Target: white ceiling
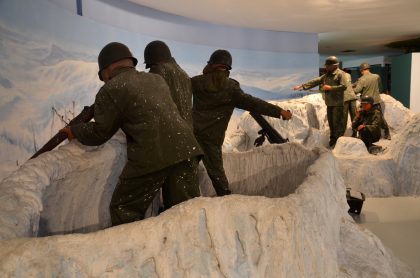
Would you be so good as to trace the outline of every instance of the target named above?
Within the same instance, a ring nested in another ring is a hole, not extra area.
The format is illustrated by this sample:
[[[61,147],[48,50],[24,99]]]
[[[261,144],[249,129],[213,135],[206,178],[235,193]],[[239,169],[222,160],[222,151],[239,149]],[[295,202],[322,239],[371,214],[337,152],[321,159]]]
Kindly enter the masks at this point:
[[[388,53],[394,51],[384,47],[384,44],[399,40],[409,39],[420,36],[420,0],[285,0],[174,0],[170,1],[160,0],[128,0],[131,2],[169,13],[192,19],[218,24],[267,30],[297,32],[320,33],[319,52],[323,54],[341,54],[341,51],[351,49],[356,50],[355,55]]]

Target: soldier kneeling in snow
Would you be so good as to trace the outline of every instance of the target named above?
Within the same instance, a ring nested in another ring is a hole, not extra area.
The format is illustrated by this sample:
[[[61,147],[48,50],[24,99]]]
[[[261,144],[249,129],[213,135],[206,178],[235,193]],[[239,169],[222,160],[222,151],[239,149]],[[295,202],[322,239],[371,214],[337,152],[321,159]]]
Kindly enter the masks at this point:
[[[381,128],[383,120],[382,117],[382,113],[377,109],[373,109],[374,99],[371,97],[366,96],[361,98],[361,108],[358,112],[352,124],[352,128],[358,131],[359,137],[365,144],[367,148],[370,153],[373,151],[374,147],[373,143],[379,141],[381,134]]]

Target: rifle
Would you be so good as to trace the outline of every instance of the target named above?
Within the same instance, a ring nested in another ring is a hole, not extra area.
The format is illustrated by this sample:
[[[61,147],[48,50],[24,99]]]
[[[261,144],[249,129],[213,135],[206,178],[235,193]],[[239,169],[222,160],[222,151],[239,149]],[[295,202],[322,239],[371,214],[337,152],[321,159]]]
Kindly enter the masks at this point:
[[[62,132],[59,131],[56,135],[51,138],[46,144],[33,155],[30,159],[32,159],[36,157],[45,152],[52,150],[61,143],[65,140],[67,139],[67,137],[66,133]],[[77,124],[89,122],[93,117],[94,115],[94,105],[90,105],[92,106],[85,106],[80,114],[79,114],[69,122],[68,126],[76,125]]]
[[[265,140],[266,137],[270,143],[273,144],[280,144],[284,143],[289,142],[288,138],[283,138],[261,115],[253,112],[250,112],[250,114],[254,119],[260,126],[262,129],[257,133],[261,135],[255,140],[254,145],[255,146],[261,146]]]

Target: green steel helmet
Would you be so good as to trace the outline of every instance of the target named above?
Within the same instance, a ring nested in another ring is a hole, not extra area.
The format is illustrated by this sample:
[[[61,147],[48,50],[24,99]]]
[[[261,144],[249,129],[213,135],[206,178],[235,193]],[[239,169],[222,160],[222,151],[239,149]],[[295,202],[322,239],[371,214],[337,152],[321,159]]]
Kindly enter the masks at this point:
[[[230,53],[226,50],[219,49],[219,50],[214,51],[211,55],[209,61],[206,63],[211,64],[221,64],[227,66],[230,71],[232,68],[232,57]]]
[[[368,96],[365,96],[361,98],[361,103],[368,103],[373,105],[374,103],[374,99],[372,97]]]
[[[103,47],[98,56],[98,60],[99,70],[98,74],[101,81],[103,81],[102,77],[100,73],[103,69],[107,68],[111,64],[126,58],[131,58],[133,62],[134,66],[136,66],[138,61],[137,60],[132,54],[128,47],[125,45],[121,43],[117,42],[112,42]]]
[[[329,56],[325,61],[325,65],[337,65],[338,67],[339,63],[339,59],[335,56]]]
[[[150,68],[150,65],[170,61],[172,57],[169,47],[162,41],[157,40],[149,43],[146,47],[144,51],[144,64],[146,64],[146,68]]]
[[[360,68],[360,70],[370,69],[370,65],[367,63],[362,63],[359,68]]]

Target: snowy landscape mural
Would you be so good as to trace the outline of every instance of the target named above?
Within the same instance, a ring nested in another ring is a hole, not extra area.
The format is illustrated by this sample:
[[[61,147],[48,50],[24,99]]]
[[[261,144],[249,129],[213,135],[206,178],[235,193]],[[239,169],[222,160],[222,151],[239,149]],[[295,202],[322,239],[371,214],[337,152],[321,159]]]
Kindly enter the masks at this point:
[[[199,168],[201,197],[182,203],[156,216],[125,225],[110,227],[109,205],[111,196],[126,160],[126,143],[124,134],[120,131],[106,143],[97,147],[84,146],[74,140],[31,160],[26,160],[85,106],[93,103],[95,95],[102,84],[97,77],[97,54],[104,45],[112,41],[119,41],[128,45],[139,60],[137,70],[143,70],[143,49],[151,40],[162,39],[169,45],[176,60],[192,76],[200,74],[211,53],[219,47],[193,44],[133,33],[101,24],[68,12],[45,0],[25,1],[2,0],[0,7],[0,276],[11,277],[312,277],[420,277],[420,264],[414,255],[403,261],[401,254],[392,252],[378,236],[358,223],[364,216],[349,216],[346,195],[346,187],[364,192],[368,198],[392,199],[403,196],[418,200],[420,190],[420,115],[414,113],[390,96],[382,95],[385,108],[384,115],[391,129],[392,140],[379,140],[384,151],[376,155],[369,154],[361,140],[349,137],[350,129],[338,141],[334,150],[327,149],[329,132],[325,105],[321,94],[295,95],[290,88],[318,75],[318,55],[311,53],[270,52],[241,49],[228,49],[234,58],[231,77],[239,81],[243,90],[293,112],[293,118],[289,121],[267,117],[267,121],[290,142],[274,146],[266,141],[259,147],[253,146],[260,128],[248,113],[240,110],[235,113],[223,144],[225,169],[233,195],[217,197],[203,166]],[[419,250],[417,240],[412,240],[405,249]],[[366,207],[367,216],[373,215]]]
[[[83,106],[91,105],[98,90],[102,84],[97,77],[97,55],[103,46],[112,41],[119,41],[128,45],[139,61],[138,70],[144,70],[143,59],[143,48],[152,40],[159,39],[128,32],[96,23],[69,13],[52,5],[42,5],[44,1],[25,3],[18,1],[1,1],[0,6],[0,55],[1,59],[0,70],[0,146],[0,179],[22,164],[70,120],[82,110]],[[265,99],[280,99],[292,97],[291,87],[317,74],[317,54],[280,53],[229,49],[233,57],[233,68],[231,76],[240,82],[244,91],[258,97]],[[165,40],[170,47],[174,57],[190,76],[200,74],[210,55],[217,48]],[[236,111],[233,118],[234,123],[240,112]]]

